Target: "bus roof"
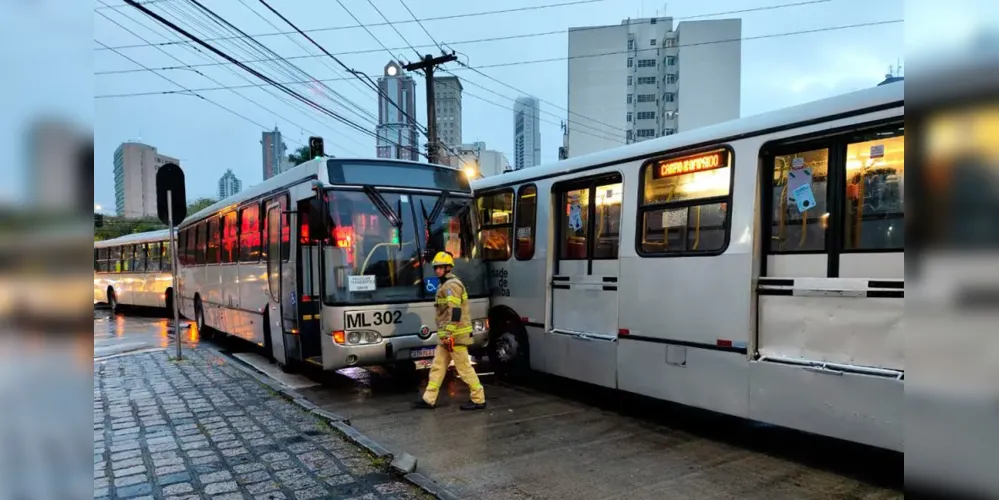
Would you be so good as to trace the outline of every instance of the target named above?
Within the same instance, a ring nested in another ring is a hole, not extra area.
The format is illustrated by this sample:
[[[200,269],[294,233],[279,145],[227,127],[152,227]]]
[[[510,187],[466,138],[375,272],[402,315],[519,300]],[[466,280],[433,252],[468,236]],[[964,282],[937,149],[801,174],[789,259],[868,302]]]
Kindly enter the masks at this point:
[[[201,219],[229,207],[235,207],[244,202],[261,196],[284,187],[294,185],[313,177],[324,180],[328,177],[326,169],[328,160],[357,161],[395,163],[414,165],[432,166],[426,163],[396,159],[324,157],[305,162],[236,194],[209,206],[193,214],[188,214],[184,221],[177,227],[184,227]],[[432,165],[438,168],[446,168],[457,171],[458,169],[444,165]]]
[[[305,162],[236,194],[213,204],[193,214],[188,214],[183,223],[177,227],[183,227],[199,220],[207,216],[218,212],[228,207],[234,207],[242,203],[283,187],[293,185],[324,172],[328,158],[320,158]]]
[[[107,240],[95,241],[94,248],[100,248],[131,244],[137,244],[161,241],[166,241],[168,237],[169,233],[168,229],[159,230],[130,234]]]
[[[551,163],[471,181],[473,191],[511,185],[516,185],[534,180],[572,173],[596,165],[610,164],[658,155],[663,152],[728,141],[769,132],[796,124],[802,124],[839,115],[903,106],[904,98],[904,82],[897,82],[828,98],[708,126],[677,134],[653,139]]]

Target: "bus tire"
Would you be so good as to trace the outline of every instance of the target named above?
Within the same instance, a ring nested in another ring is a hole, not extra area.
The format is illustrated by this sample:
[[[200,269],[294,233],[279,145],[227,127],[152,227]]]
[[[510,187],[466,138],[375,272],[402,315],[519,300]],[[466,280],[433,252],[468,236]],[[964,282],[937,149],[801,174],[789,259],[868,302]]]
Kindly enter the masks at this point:
[[[173,299],[174,301],[173,292],[173,288],[168,288],[165,293],[165,306],[168,316],[168,318],[173,319]]]
[[[518,319],[505,315],[490,320],[490,336],[487,348],[487,354],[494,372],[499,376],[515,382],[523,381],[530,374],[530,353],[527,332]]]
[[[200,295],[195,295],[194,303],[194,319],[199,338],[204,339],[210,339],[211,335],[208,331],[205,320],[203,303],[201,299]]]

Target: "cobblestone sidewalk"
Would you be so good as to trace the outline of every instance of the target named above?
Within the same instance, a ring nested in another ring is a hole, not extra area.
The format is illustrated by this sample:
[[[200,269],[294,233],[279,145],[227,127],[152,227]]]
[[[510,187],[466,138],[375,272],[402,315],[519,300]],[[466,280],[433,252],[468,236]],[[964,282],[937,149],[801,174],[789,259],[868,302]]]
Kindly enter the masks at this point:
[[[307,499],[326,498],[375,500],[429,498],[415,488],[383,471],[363,451],[341,437],[320,420],[277,395],[206,348],[187,350],[183,362],[170,361],[166,352],[145,353],[111,359],[94,365],[94,498],[217,499]]]

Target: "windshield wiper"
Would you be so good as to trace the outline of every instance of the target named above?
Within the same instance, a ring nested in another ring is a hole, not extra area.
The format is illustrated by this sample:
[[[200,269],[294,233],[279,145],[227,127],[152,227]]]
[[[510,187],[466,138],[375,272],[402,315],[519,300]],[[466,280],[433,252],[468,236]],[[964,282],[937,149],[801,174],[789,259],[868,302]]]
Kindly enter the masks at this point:
[[[424,248],[428,256],[431,252],[430,248],[432,228],[443,209],[449,195],[449,191],[443,191],[441,196],[437,200],[434,205],[429,214],[428,214],[424,203],[422,199],[420,201],[421,209],[424,219],[426,240]]]
[[[401,203],[401,197],[397,203],[397,209],[394,211],[381,194],[371,186],[364,186],[362,189],[383,216],[388,220],[390,224],[399,231],[399,246],[401,251],[403,245],[402,238],[402,230],[403,223],[401,215],[402,211]]]

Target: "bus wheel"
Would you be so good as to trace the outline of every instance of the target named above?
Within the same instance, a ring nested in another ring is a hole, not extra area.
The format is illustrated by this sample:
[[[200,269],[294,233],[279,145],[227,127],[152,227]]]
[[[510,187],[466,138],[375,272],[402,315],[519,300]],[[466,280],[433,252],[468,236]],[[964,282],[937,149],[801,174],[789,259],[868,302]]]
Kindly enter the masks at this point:
[[[204,314],[204,308],[200,296],[195,296],[195,324],[197,329],[198,335],[201,339],[208,339],[212,337],[207,330]]]
[[[492,336],[488,346],[488,354],[490,362],[497,374],[515,381],[522,379],[526,376],[530,368],[528,342],[526,332],[517,325],[510,324],[508,327]]]

